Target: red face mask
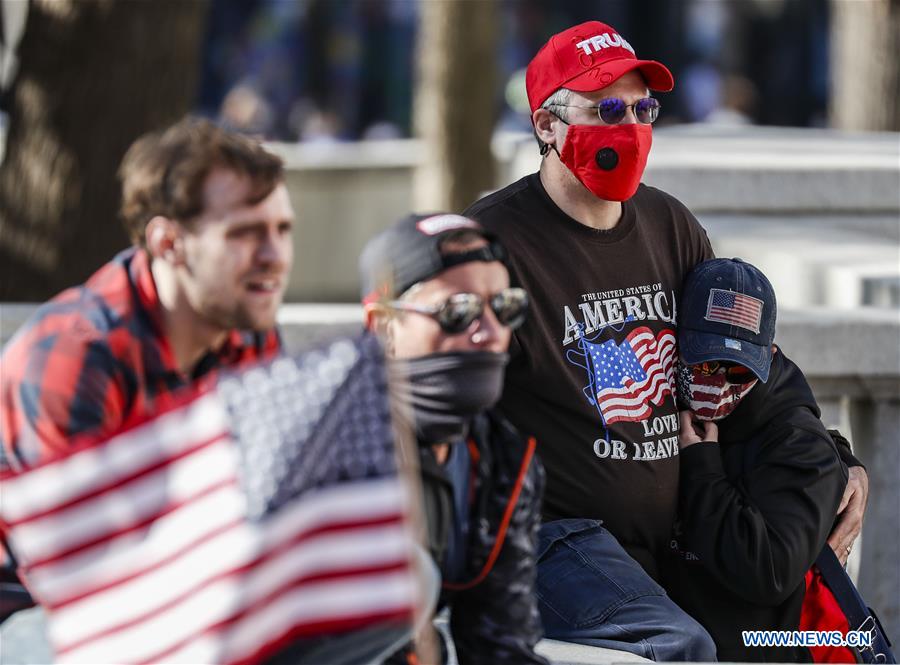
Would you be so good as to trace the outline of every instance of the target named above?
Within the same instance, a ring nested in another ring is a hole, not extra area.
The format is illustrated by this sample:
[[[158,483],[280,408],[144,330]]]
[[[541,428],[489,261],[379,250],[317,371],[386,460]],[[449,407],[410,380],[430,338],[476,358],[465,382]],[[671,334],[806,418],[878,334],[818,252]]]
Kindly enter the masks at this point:
[[[645,124],[620,124],[607,126],[581,125],[570,125],[560,157],[561,161],[587,189],[599,198],[612,201],[623,201],[629,199],[636,192],[645,168],[652,141],[652,128]]]

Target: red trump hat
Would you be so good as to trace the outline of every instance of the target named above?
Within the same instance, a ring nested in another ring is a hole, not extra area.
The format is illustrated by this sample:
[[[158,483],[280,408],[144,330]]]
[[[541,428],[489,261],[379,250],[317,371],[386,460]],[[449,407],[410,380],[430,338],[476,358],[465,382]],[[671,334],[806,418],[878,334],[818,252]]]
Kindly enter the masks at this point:
[[[526,73],[526,89],[532,113],[556,90],[563,87],[580,92],[594,91],[607,86],[629,71],[639,69],[651,90],[665,92],[673,90],[674,80],[668,68],[656,61],[638,59],[629,43],[611,27],[598,21],[588,21],[554,35],[540,50],[528,65]]]

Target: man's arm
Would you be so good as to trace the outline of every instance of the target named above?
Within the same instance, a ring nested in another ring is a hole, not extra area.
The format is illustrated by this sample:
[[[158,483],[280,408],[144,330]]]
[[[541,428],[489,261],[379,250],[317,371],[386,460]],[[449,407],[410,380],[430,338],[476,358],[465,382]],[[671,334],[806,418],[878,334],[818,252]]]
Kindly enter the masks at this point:
[[[680,516],[685,529],[687,546],[698,554],[712,575],[728,588],[748,601],[768,605],[779,603],[797,588],[827,537],[845,484],[843,467],[825,430],[810,415],[808,427],[790,426],[771,432],[759,448],[739,482],[733,482],[725,472],[719,443],[691,443],[697,436],[688,432],[681,454]]]
[[[841,563],[845,565],[853,545],[862,528],[868,495],[868,479],[866,469],[858,459],[853,455],[849,441],[836,430],[827,430],[834,441],[842,461],[849,469],[849,478],[837,514],[837,520],[828,539],[828,544],[835,552]]]
[[[2,358],[3,369],[0,387],[0,471],[20,471],[59,451],[65,450],[76,435],[118,425],[122,418],[123,396],[115,378],[115,362],[105,341],[88,340],[69,330],[70,334],[58,333],[7,347]],[[19,579],[16,562],[6,542],[0,539],[0,623],[19,610],[30,608],[34,603]]]
[[[4,369],[0,391],[2,398],[2,443],[4,465],[17,472],[70,447],[77,436],[84,435],[100,435],[114,431],[123,421],[130,398],[126,393],[124,377],[106,339],[89,337],[73,332],[56,332],[29,344],[10,347],[3,355]]]

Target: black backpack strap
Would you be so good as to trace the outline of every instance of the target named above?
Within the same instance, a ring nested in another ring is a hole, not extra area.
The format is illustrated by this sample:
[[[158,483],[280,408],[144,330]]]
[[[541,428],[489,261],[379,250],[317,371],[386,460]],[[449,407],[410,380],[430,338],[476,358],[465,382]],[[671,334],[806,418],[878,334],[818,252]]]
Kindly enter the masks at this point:
[[[859,630],[870,616],[868,608],[862,599],[845,570],[837,558],[830,546],[826,544],[817,557],[815,564],[848,620],[851,630]]]
[[[838,604],[848,620],[850,630],[870,633],[872,637],[872,646],[856,648],[864,663],[897,663],[896,659],[890,649],[891,643],[875,613],[867,606],[844,568],[840,563],[830,546],[826,544],[817,558],[815,564]]]

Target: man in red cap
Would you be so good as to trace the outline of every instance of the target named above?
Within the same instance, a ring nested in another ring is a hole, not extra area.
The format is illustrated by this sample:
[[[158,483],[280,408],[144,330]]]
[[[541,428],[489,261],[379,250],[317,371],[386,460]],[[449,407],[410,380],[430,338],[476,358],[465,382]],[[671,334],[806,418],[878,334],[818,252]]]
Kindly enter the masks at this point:
[[[659,584],[660,564],[669,547],[678,489],[678,416],[673,394],[677,305],[683,279],[695,265],[713,256],[706,233],[685,206],[668,194],[640,183],[652,141],[651,127],[661,108],[649,91],[669,91],[675,86],[670,71],[659,62],[637,59],[631,44],[612,27],[592,20],[554,35],[528,65],[526,83],[534,131],[543,158],[540,170],[473,204],[465,213],[500,238],[508,251],[512,283],[529,291],[532,318],[514,333],[500,409],[525,435],[534,435],[547,473],[543,525],[540,532],[537,594],[547,637],[626,650],[656,660],[715,660],[715,646],[707,633],[668,598]],[[867,486],[864,479],[850,483],[853,500],[837,530],[852,539],[859,531]]]
[[[532,296],[534,318],[514,333],[501,410],[524,432],[535,435],[548,478],[539,548],[538,587],[539,604],[547,637],[624,650],[655,660],[715,661],[715,646],[705,630],[672,602],[657,582],[660,561],[667,549],[677,500],[678,462],[678,417],[670,386],[675,355],[675,320],[682,279],[694,265],[713,256],[707,236],[691,213],[670,195],[640,184],[660,106],[648,91],[673,89],[672,73],[659,62],[637,59],[631,45],[612,27],[592,20],[553,36],[528,65],[526,82],[534,130],[543,158],[539,171],[474,204],[465,213],[499,236],[509,249],[512,279]]]

